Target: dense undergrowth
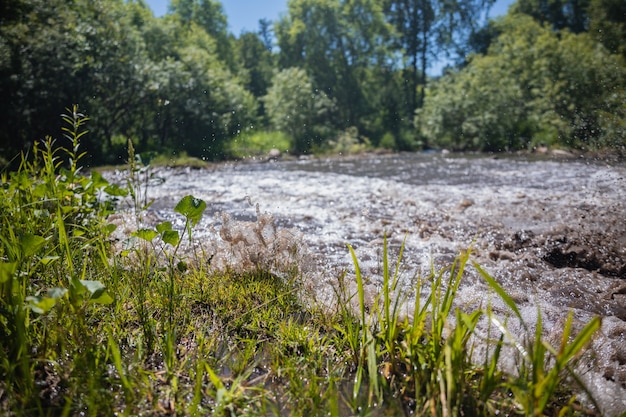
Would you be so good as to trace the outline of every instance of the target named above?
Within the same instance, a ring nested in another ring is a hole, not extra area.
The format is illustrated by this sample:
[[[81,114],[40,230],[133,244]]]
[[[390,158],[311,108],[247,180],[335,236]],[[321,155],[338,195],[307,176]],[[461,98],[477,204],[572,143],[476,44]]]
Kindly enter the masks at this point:
[[[416,279],[414,304],[409,314],[399,313],[409,297],[397,290],[402,252],[392,262],[386,240],[382,249],[382,288],[373,307],[366,306],[358,256],[350,246],[356,272],[337,277],[335,308],[317,305],[297,271],[280,277],[263,268],[217,271],[209,268],[210,257],[194,246],[194,228],[206,210],[206,202],[187,195],[173,209],[184,220],[184,227],[176,230],[169,221],[146,229],[138,221],[147,206],[142,180],[146,168],[135,164],[131,151],[128,180],[124,187],[110,184],[98,172],[81,173],[80,139],[86,119],[74,108],[66,114],[65,143],[57,148],[50,137],[23,158],[19,170],[2,174],[0,227],[0,412],[4,415],[302,415],[425,415],[442,416],[525,415],[529,416],[591,414],[562,383],[565,377],[576,380],[569,367],[600,325],[600,319],[594,319],[576,336],[566,324],[560,346],[552,347],[542,337],[541,320],[524,338],[508,333],[507,318],[497,317],[489,307],[465,313],[454,306],[455,293],[468,268],[475,268],[510,309],[512,319],[525,323],[515,304],[492,277],[470,261],[471,251],[461,253],[452,265]],[[121,209],[117,201],[123,198],[131,202],[130,214],[137,219],[138,229],[114,252],[108,216]],[[500,361],[504,348],[517,354],[517,372],[503,373]],[[486,337],[475,331],[481,319],[490,323]],[[481,358],[473,352],[478,343],[489,347]],[[350,292],[351,281],[356,280],[356,292]]]

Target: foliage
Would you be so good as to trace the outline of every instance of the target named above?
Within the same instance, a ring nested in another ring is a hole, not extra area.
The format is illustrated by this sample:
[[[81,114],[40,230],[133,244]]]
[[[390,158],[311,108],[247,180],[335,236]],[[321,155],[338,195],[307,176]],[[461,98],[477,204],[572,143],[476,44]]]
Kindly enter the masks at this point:
[[[395,41],[398,49],[404,58],[403,76],[407,85],[407,96],[408,114],[412,113],[416,109],[422,107],[424,100],[424,91],[427,82],[426,71],[440,57],[453,51],[462,57],[467,49],[467,43],[470,35],[474,33],[480,23],[481,14],[493,4],[494,0],[457,0],[453,1],[393,0],[384,0],[383,6],[387,20],[392,24],[396,31]]]
[[[75,362],[97,378],[101,371],[97,365],[98,356],[102,353],[97,344],[82,346],[77,341],[95,341],[97,337],[89,323],[89,318],[98,305],[110,305],[114,301],[102,280],[109,270],[105,239],[114,229],[103,223],[104,216],[111,212],[111,200],[101,200],[100,193],[105,192],[114,197],[123,195],[124,191],[110,184],[98,173],[84,177],[80,172],[80,162],[85,155],[80,146],[80,140],[85,132],[81,127],[87,120],[75,106],[64,114],[66,147],[56,148],[51,137],[33,147],[33,160],[29,161],[23,156],[19,169],[9,175],[2,174],[0,231],[0,336],[4,342],[0,352],[0,373],[5,386],[19,394],[11,400],[18,409],[22,407],[27,414],[41,408],[40,393],[37,387],[48,372],[54,372],[55,360],[66,355],[72,355]]]
[[[238,137],[233,139],[229,144],[228,154],[232,157],[239,158],[246,158],[255,157],[266,158],[270,152],[275,149],[283,153],[288,153],[292,148],[292,138],[288,135],[280,131],[275,131],[249,130]]]
[[[267,114],[270,120],[270,125],[275,129],[289,134],[294,139],[293,148],[294,153],[304,153],[315,144],[321,143],[325,139],[324,135],[333,127],[324,124],[324,119],[328,119],[336,107],[334,102],[323,92],[315,89],[306,71],[300,68],[289,68],[275,74],[267,95],[263,97]]]
[[[422,415],[491,415],[503,412],[517,412],[526,416],[543,416],[549,411],[561,415],[572,412],[576,397],[557,397],[565,377],[571,375],[578,382],[570,367],[600,327],[600,317],[593,318],[575,337],[571,334],[572,314],[567,318],[559,348],[552,347],[543,337],[541,318],[536,325],[534,338],[520,340],[511,334],[502,320],[495,315],[490,307],[470,312],[461,311],[454,303],[455,294],[464,276],[470,252],[463,252],[450,266],[416,281],[413,310],[404,318],[402,311],[407,297],[398,288],[399,274],[404,244],[401,248],[394,268],[390,263],[387,241],[385,237],[382,256],[382,289],[372,305],[367,306],[364,296],[364,281],[355,251],[349,246],[354,264],[357,287],[356,294],[346,294],[345,283],[339,293],[341,313],[347,326],[338,329],[348,339],[357,371],[353,401],[362,384],[368,387],[368,408],[374,408],[375,401],[383,401],[389,391],[394,398],[404,398],[404,412]],[[489,330],[484,365],[478,368],[471,361],[480,321],[485,316],[501,334],[496,340]],[[529,329],[516,305],[495,279],[475,263],[474,266],[490,287],[513,312],[525,330]],[[500,370],[500,354],[509,344],[515,347],[521,359],[516,374],[508,375]],[[356,295],[358,299],[357,325],[350,321],[349,298]],[[509,389],[513,394],[513,400],[507,399]]]
[[[390,26],[386,23],[379,3],[371,0],[357,2],[340,0],[291,0],[288,4],[289,12],[276,25],[276,38],[280,49],[279,62],[282,68],[300,67],[310,76],[315,90],[327,95],[336,105],[336,118],[328,120],[341,130],[351,126],[362,128],[362,119],[372,111],[366,96],[370,87],[367,83],[367,74],[371,68],[384,63],[392,55],[387,45],[390,38]]]
[[[292,150],[298,153],[327,148],[338,132],[354,127],[377,147],[385,134],[384,146],[399,150],[412,150],[433,145],[462,149],[511,150],[541,143],[582,148],[623,146],[624,109],[617,104],[623,100],[626,34],[623,0],[560,1],[520,0],[503,23],[485,21],[492,0],[410,1],[289,0],[287,13],[276,22],[260,21],[258,33],[230,34],[221,2],[214,0],[174,0],[167,15],[156,18],[143,1],[103,0],[19,0],[0,4],[0,112],[3,118],[0,145],[4,159],[12,161],[11,169],[18,169],[20,152],[32,153],[33,144],[46,134],[60,131],[58,112],[67,102],[79,103],[90,114],[92,135],[82,140],[87,165],[124,163],[127,139],[133,140],[138,152],[181,153],[204,160],[229,158],[230,143],[249,128],[278,130],[294,139]],[[446,58],[459,74],[427,89],[429,68]],[[297,67],[307,75],[294,73],[302,83],[291,91],[281,91],[276,82]],[[288,103],[305,113],[288,119]],[[412,123],[416,108],[422,116],[417,130]],[[471,91],[468,95],[454,93],[458,83]],[[546,26],[530,27],[529,16]],[[462,114],[444,114],[448,105]],[[468,97],[469,103],[460,103],[459,97]]]
[[[568,29],[575,33],[585,32],[587,20],[587,10],[591,0],[519,0],[512,6],[512,13],[523,13],[533,17],[533,19],[541,23],[547,23],[557,30]]]
[[[586,34],[576,35],[568,32],[556,33],[525,17],[507,17],[499,23],[501,34],[490,47],[488,55],[474,55],[466,68],[443,76],[429,92],[425,106],[417,112],[416,125],[432,144],[453,149],[498,151],[522,149],[540,144],[580,148],[616,147],[623,146],[626,140],[624,128],[624,111],[626,70],[620,58],[610,54]]]
[[[101,141],[96,142],[87,137],[83,146],[95,163],[120,163],[124,156],[124,148],[115,146],[111,138],[119,136],[136,138],[139,152],[172,148],[209,159],[220,159],[223,143],[255,118],[256,102],[231,72],[224,56],[228,48],[224,16],[222,38],[206,29],[213,12],[218,13],[216,2],[194,2],[193,18],[186,20],[173,15],[157,20],[142,2],[125,2],[118,0],[109,2],[80,0],[75,2],[24,0],[23,7],[27,12],[16,14],[13,20],[4,21],[0,27],[0,91],[6,99],[1,106],[7,128],[0,133],[0,143],[10,155],[28,147],[45,133],[59,130],[57,110],[65,101],[78,102],[92,114],[92,130]]]
[[[619,0],[591,0],[587,12],[589,19],[589,25],[588,32],[609,51],[613,54],[621,54],[626,60],[626,4]]]

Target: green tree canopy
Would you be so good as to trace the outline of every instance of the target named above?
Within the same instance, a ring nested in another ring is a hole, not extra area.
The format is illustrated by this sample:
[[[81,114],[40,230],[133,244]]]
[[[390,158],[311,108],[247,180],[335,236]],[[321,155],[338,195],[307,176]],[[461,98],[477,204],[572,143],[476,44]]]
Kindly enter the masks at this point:
[[[626,142],[625,120],[626,83],[626,71],[620,56],[612,55],[588,34],[574,34],[567,31],[557,33],[539,24],[531,17],[509,16],[498,23],[502,33],[491,46],[486,56],[476,55],[471,58],[467,67],[442,77],[430,91],[423,109],[417,112],[416,123],[421,132],[431,143],[456,149],[472,149],[498,151],[525,148],[539,143],[582,148],[608,146],[623,146]]]
[[[295,152],[300,153],[308,151],[314,145],[320,143],[330,135],[331,129],[329,121],[336,110],[335,104],[325,93],[314,87],[311,79],[304,69],[295,67],[286,69],[276,73],[273,78],[272,84],[263,100],[272,128],[290,134],[294,140]]]

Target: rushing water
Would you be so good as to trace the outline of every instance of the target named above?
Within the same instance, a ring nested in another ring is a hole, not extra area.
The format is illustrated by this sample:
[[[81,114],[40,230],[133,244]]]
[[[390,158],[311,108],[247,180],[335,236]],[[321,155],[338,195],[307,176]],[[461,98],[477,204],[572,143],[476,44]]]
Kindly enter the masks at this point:
[[[358,254],[362,269],[369,278],[367,290],[372,300],[380,285],[380,263],[383,235],[388,236],[394,255],[405,239],[402,288],[409,294],[418,274],[427,272],[430,268],[448,265],[460,251],[472,247],[474,260],[493,275],[515,299],[529,324],[534,324],[540,306],[546,338],[556,344],[568,311],[575,311],[575,329],[579,329],[594,315],[603,315],[603,325],[579,371],[608,416],[626,411],[626,168],[588,161],[530,160],[526,158],[458,157],[418,154],[395,155],[320,159],[259,163],[231,163],[200,170],[183,169],[159,170],[152,175],[165,180],[149,187],[149,197],[155,201],[150,210],[159,219],[178,220],[172,209],[181,197],[191,194],[206,201],[210,210],[196,230],[196,238],[215,244],[220,228],[225,229],[238,220],[240,229],[257,227],[256,235],[262,239],[270,222],[289,234],[314,259],[305,274],[319,300],[329,302],[338,272],[353,268],[345,244],[350,243]],[[464,308],[476,308],[488,302],[504,317],[506,310],[475,273],[469,273],[458,296],[458,304]],[[241,247],[254,244],[243,231],[238,241]],[[265,220],[254,223],[259,213]]]

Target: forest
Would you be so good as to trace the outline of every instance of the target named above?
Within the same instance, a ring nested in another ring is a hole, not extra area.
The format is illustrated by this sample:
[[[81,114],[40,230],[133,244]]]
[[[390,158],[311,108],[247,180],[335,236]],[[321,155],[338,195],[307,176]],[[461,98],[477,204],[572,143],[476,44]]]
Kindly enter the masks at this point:
[[[229,33],[227,18],[218,0],[171,0],[167,14],[156,18],[143,0],[4,0],[0,2],[0,153],[4,165],[47,135],[60,138],[61,113],[75,104],[89,117],[88,131],[81,145],[87,153],[89,165],[124,163],[129,139],[139,154],[187,155],[209,161],[235,158],[274,148],[295,155],[322,152],[346,152],[379,148],[401,151],[434,149],[493,152],[531,150],[539,146],[580,150],[605,150],[624,155],[626,144],[626,3],[622,0],[518,0],[502,18],[486,19],[494,0],[289,0],[287,12],[276,21],[260,20],[257,32]],[[442,60],[449,63],[441,75],[431,76],[427,71]]]

